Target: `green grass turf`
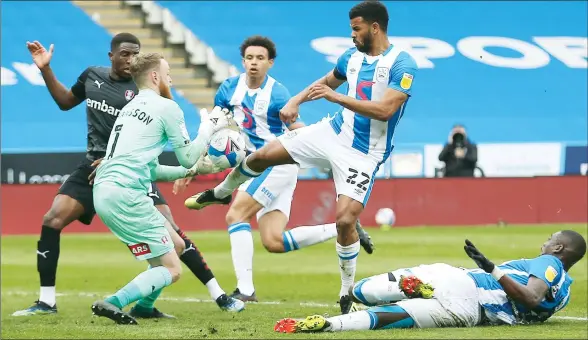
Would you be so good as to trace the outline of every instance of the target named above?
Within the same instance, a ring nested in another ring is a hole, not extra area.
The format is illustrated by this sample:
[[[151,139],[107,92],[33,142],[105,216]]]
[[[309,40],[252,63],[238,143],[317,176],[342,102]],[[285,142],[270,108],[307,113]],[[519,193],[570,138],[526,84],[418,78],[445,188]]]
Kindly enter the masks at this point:
[[[65,294],[58,297],[59,314],[29,317],[12,317],[10,313],[29,306],[38,296],[38,280],[35,251],[37,236],[6,236],[1,239],[1,277],[2,281],[1,308],[2,338],[110,338],[139,339],[154,338],[169,339],[192,338],[372,338],[536,338],[588,338],[587,321],[553,319],[541,325],[511,327],[507,326],[464,329],[390,330],[321,334],[277,334],[273,332],[273,324],[282,317],[302,317],[312,314],[337,314],[336,302],[340,284],[338,264],[333,241],[290,254],[268,254],[259,243],[259,235],[255,234],[254,278],[258,297],[264,304],[249,304],[244,312],[236,315],[221,312],[213,302],[197,300],[210,300],[207,291],[187,269],[178,283],[166,289],[157,304],[160,309],[177,316],[178,320],[140,321],[139,326],[116,326],[109,320],[91,316],[90,306],[93,301],[117,290],[145,268],[146,264],[134,260],[129,251],[112,234],[94,234],[72,235],[64,234],[61,243],[61,255],[57,283],[58,292]],[[521,226],[460,228],[398,228],[387,231],[369,229],[378,247],[373,255],[361,253],[358,260],[357,279],[403,267],[440,262],[458,266],[473,267],[474,263],[463,253],[463,240],[469,237],[487,257],[497,263],[507,260],[537,256],[541,245],[553,232],[566,228],[577,230],[587,237],[586,225],[551,225],[547,226]],[[189,233],[200,248],[225,291],[233,291],[235,282],[227,232]],[[570,305],[556,315],[586,318],[587,309],[587,262],[584,258],[570,273],[574,280]]]

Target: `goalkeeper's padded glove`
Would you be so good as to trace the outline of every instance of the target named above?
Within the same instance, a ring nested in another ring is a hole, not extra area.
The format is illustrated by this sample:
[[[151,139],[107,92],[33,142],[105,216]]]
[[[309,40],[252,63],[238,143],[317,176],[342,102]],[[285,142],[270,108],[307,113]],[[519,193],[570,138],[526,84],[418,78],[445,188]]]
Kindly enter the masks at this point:
[[[208,112],[205,108],[200,111],[201,120],[201,124],[199,130],[199,134],[203,134],[211,136],[218,131],[227,128],[237,131],[241,131],[240,127],[234,119],[233,113],[228,109],[215,106],[211,112]]]
[[[213,129],[213,133],[214,133],[225,128],[229,128],[239,130],[238,125],[234,119],[233,112],[225,108],[220,108],[219,106],[215,106],[209,114],[209,119],[214,125]]]
[[[466,253],[470,258],[474,260],[478,267],[482,269],[488,273],[492,273],[496,266],[481,253],[470,240],[465,240],[465,244],[464,249]]]
[[[208,155],[206,154],[201,156],[195,165],[187,171],[186,177],[192,177],[198,175],[204,175],[218,173],[224,171],[225,169],[219,167],[213,164]]]

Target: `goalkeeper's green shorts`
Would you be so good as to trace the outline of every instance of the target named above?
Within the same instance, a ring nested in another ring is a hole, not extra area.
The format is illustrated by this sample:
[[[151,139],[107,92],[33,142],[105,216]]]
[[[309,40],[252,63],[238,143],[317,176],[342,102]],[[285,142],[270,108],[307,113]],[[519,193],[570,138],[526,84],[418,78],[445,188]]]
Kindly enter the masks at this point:
[[[129,249],[138,260],[144,260],[159,257],[175,249],[168,231],[165,226],[166,219],[153,204],[153,200],[144,192],[140,190],[125,188],[115,183],[103,182],[94,186],[93,191],[94,204],[97,214],[106,225]]]

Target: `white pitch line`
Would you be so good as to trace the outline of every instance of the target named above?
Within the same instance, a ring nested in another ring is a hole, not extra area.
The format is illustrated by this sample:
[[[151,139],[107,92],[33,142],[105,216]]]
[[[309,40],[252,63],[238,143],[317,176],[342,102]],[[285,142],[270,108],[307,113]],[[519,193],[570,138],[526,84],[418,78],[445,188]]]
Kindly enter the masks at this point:
[[[297,305],[303,307],[338,307],[337,304],[330,305],[326,303],[314,302],[302,302],[298,303],[292,302],[268,301],[262,301],[260,302],[248,302],[248,304],[271,305]],[[61,297],[105,297],[111,294],[95,292],[67,292],[65,293],[57,293],[56,296]],[[206,299],[171,297],[162,296],[157,299],[159,300],[168,301],[202,303],[212,303],[215,301]],[[36,295],[39,292],[23,291],[7,291],[2,293],[3,295],[22,296]],[[580,321],[588,321],[588,317],[562,316],[552,316],[553,319]]]
[[[297,303],[293,302],[269,301],[262,301],[260,302],[248,302],[248,304],[271,305],[296,305],[308,307],[328,307],[333,306],[338,307],[338,304],[330,305],[325,303],[313,302],[303,302]],[[68,292],[64,293],[56,293],[56,297],[94,297],[96,298],[109,296],[109,293],[91,292]],[[180,297],[171,297],[161,296],[157,300],[168,301],[202,303],[212,303],[216,301],[210,299],[204,299]],[[2,293],[4,296],[29,296],[37,294],[39,292],[25,291],[7,291]]]
[[[580,317],[566,316],[553,316],[553,318],[564,320],[584,321],[588,321],[588,318],[584,317]]]

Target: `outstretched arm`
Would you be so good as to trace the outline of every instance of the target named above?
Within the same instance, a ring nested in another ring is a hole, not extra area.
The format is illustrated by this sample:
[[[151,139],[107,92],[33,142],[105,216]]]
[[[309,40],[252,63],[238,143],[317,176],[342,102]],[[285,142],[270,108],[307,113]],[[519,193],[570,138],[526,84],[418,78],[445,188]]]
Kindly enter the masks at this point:
[[[387,89],[380,101],[359,100],[349,96],[337,93],[333,100],[331,101],[344,107],[352,111],[360,114],[369,118],[385,121],[391,119],[394,114],[399,111],[400,107],[405,103],[408,98],[408,95],[393,89]],[[322,98],[320,87],[317,91],[317,98]],[[316,94],[313,90],[312,95]]]
[[[313,88],[317,86],[323,86],[332,90],[333,91],[336,89],[346,81],[346,71],[348,62],[353,50],[348,50],[338,59],[336,67],[325,75],[314,82],[289,100],[287,104],[280,110],[280,114],[281,120],[287,124],[293,124],[298,117],[299,107],[302,103],[318,99],[320,98],[314,98],[310,95]]]
[[[396,113],[400,111],[403,105],[412,94],[412,84],[418,68],[413,58],[405,52],[400,52],[388,74],[387,84],[383,84],[379,81],[366,83],[364,82],[358,84],[356,89],[357,93],[351,96],[338,93],[323,85],[318,84],[312,87],[309,93],[310,99],[315,99],[324,98],[330,101],[369,118],[384,121],[391,119]],[[365,87],[371,87],[372,91],[383,91],[381,98],[371,98],[375,100],[368,100],[367,96],[364,92]],[[376,89],[382,85],[386,85],[385,89]],[[362,99],[356,99],[357,96]]]
[[[181,166],[172,166],[162,165],[157,162],[157,164],[153,170],[152,177],[159,181],[174,181],[181,178],[187,177],[190,170]]]
[[[337,88],[346,81],[335,77],[334,71],[330,71],[328,74],[312,83],[312,84],[290,99],[286,105],[280,110],[280,117],[282,121],[289,125],[295,123],[299,114],[299,105],[308,101],[311,101],[319,98],[310,98],[311,89],[316,86],[319,85],[327,87],[333,90]]]
[[[186,128],[183,111],[175,102],[169,109],[171,113],[165,116],[165,132],[171,144],[180,165],[185,168],[192,168],[204,154],[208,143],[212,135],[219,130],[236,124],[228,110],[223,110],[219,107],[215,107],[210,115],[210,119],[208,119],[208,115],[201,117],[201,124],[196,139],[190,142],[190,137]]]
[[[71,89],[67,89],[57,78],[48,64],[45,68],[41,69],[41,73],[47,87],[54,101],[62,111],[67,111],[75,107],[85,99],[85,85],[84,85],[88,72],[88,68],[79,76],[75,85]]]
[[[291,103],[296,105],[300,105],[305,102],[315,100],[309,96],[311,89],[316,85],[320,84],[325,85],[334,90],[335,90],[344,83],[346,79],[337,78],[335,74],[335,70],[331,70],[324,76],[320,78],[314,82],[306,88],[290,99]]]
[[[81,103],[85,98],[85,91],[84,84],[87,77],[88,69],[85,70],[78,78],[77,82],[71,89],[67,89],[62,83],[58,81],[50,66],[50,63],[55,45],[50,45],[49,51],[38,41],[31,42],[27,42],[27,47],[32,56],[34,62],[39,69],[47,87],[47,88],[55,102],[61,110],[66,111],[71,109]]]

